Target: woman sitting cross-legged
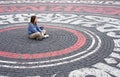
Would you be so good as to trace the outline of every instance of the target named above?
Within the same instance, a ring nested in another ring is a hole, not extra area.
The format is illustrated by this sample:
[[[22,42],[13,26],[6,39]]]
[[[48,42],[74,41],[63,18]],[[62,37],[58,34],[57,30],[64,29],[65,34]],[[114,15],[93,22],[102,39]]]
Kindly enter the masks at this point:
[[[31,16],[30,23],[28,25],[28,34],[30,39],[34,39],[41,40],[48,37],[50,36],[46,34],[46,29],[45,31],[44,27],[40,27],[37,25],[37,21],[36,16]]]

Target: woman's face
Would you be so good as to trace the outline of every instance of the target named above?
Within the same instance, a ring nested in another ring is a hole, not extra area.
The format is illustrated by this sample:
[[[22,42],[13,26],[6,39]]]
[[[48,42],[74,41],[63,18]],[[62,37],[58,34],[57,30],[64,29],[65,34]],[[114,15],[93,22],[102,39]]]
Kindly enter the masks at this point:
[[[37,21],[37,20],[36,17],[34,22],[36,25]]]

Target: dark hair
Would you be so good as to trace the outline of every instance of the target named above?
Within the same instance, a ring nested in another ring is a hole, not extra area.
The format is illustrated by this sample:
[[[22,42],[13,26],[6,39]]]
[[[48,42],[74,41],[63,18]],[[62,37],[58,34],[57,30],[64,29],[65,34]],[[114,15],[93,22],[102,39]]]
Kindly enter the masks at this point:
[[[35,22],[36,16],[31,16],[31,18],[30,22],[34,24],[37,24]]]

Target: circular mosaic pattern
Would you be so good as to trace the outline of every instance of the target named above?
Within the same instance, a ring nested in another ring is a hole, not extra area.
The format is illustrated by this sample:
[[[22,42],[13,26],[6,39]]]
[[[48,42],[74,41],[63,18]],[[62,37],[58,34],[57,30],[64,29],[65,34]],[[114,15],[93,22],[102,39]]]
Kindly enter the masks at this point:
[[[115,1],[103,0],[105,1],[87,0],[83,1],[79,0],[54,0],[56,1],[50,0],[41,0],[28,1],[24,0],[14,1],[9,1],[11,0],[6,1],[2,0],[0,3],[0,17],[0,77],[56,77],[104,77],[120,77],[120,68],[119,70],[120,64],[120,37],[119,33],[120,29],[119,25],[120,23],[120,12],[119,1],[113,0]],[[43,25],[47,31],[50,36],[49,38],[41,40],[42,41],[37,40],[33,40],[28,38],[27,29],[27,25],[32,15],[36,15],[37,17],[38,24]]]
[[[75,50],[76,50],[84,45],[86,39],[85,38],[82,34],[74,30],[64,28],[56,27],[49,27],[54,29],[52,30],[53,29],[49,30],[50,29],[46,30],[50,33],[47,33],[52,37],[47,40],[40,42],[38,42],[35,40],[30,41],[25,37],[29,35],[26,35],[26,32],[24,29],[21,30],[21,28],[24,28],[24,27],[14,27],[16,28],[12,27],[14,28],[9,28],[1,30],[1,32],[2,35],[0,35],[4,37],[0,39],[2,40],[10,36],[5,37],[3,36],[10,35],[11,35],[12,38],[11,38],[6,41],[5,39],[1,45],[1,56],[12,58],[20,58],[21,56],[21,59],[43,58],[48,57],[63,55],[71,52]],[[10,49],[12,49],[12,51],[7,50],[5,50],[10,48],[6,48],[11,46],[9,45],[10,46],[5,46],[6,44],[6,42],[12,44],[11,47],[14,47]],[[15,55],[16,51],[20,50],[20,48],[23,52],[19,51],[19,53],[22,53],[20,54],[16,54]],[[75,35],[69,34],[66,32],[64,30],[68,31],[73,33]],[[63,31],[57,29],[57,28],[62,29],[63,29]],[[17,28],[20,28],[19,30],[16,31]],[[77,48],[76,45],[77,45],[80,44]],[[9,30],[14,30],[10,32]],[[73,37],[76,35],[78,37]],[[13,49],[14,48],[18,49],[17,50]],[[23,53],[25,51],[27,51],[26,53]],[[4,52],[4,51],[8,51],[9,52]],[[27,53],[29,50],[29,52],[30,54]],[[76,38],[78,39],[76,42]],[[4,32],[7,31],[9,32]],[[15,35],[17,35],[18,33],[18,36]],[[67,40],[66,38],[67,35]],[[11,52],[13,53],[8,53]],[[23,39],[24,37],[25,39]],[[75,39],[75,43],[74,41]],[[15,39],[14,37],[15,36]],[[12,41],[9,41],[10,40]],[[72,46],[69,46],[70,45]],[[20,47],[21,46],[23,47]],[[28,48],[30,49],[27,49]],[[30,53],[31,52],[33,53]]]
[[[51,73],[56,71],[54,69],[58,70],[62,70],[66,71],[72,64],[76,65],[79,63],[80,66],[82,67],[87,66],[82,63],[84,63],[88,65],[94,64],[95,63],[101,60],[99,59],[102,58],[103,58],[110,54],[113,51],[108,49],[112,49],[113,45],[111,38],[108,38],[108,40],[104,40],[108,37],[106,35],[102,34],[102,36],[96,31],[93,29],[89,30],[84,28],[75,28],[71,26],[64,28],[65,27],[61,27],[47,26],[50,28],[46,28],[51,37],[46,39],[42,40],[42,42],[40,41],[32,40],[25,37],[23,38],[25,39],[17,38],[24,41],[27,39],[28,41],[25,43],[24,44],[24,51],[27,49],[26,44],[29,43],[31,46],[34,42],[36,45],[47,44],[49,48],[48,42],[49,43],[51,42],[51,45],[53,45],[56,43],[55,48],[53,46],[53,51],[57,50],[59,53],[63,55],[51,56],[52,54],[48,57],[42,57],[42,59],[40,58],[38,54],[42,53],[46,53],[51,52],[51,50],[44,52],[45,51],[41,49],[42,52],[36,52],[35,54],[35,50],[33,50],[30,56],[34,56],[34,53],[36,57],[30,58],[29,57],[29,56],[24,58],[24,56],[20,55],[18,56],[20,57],[14,57],[14,59],[13,59],[7,55],[7,57],[1,57],[0,63],[2,64],[1,67],[5,67],[10,68],[14,70],[19,69],[19,71],[21,70],[25,70],[30,72],[30,71],[26,69],[32,69],[34,72],[34,69],[36,69],[44,71],[45,72],[40,73],[39,71],[40,74],[45,74],[47,70],[51,69],[52,70],[47,73]],[[16,28],[11,30],[11,28],[9,31],[9,28],[5,29],[2,29],[1,32],[3,34],[1,34],[3,38],[7,36],[4,35],[12,33],[11,35],[14,33],[20,35],[22,35],[19,33],[22,33],[23,37],[25,33],[26,36],[25,29],[25,28],[21,27],[23,28],[18,27],[16,30]],[[67,51],[71,50],[69,51],[71,52],[63,54],[63,52],[61,53],[57,47],[60,48],[58,45],[61,45],[59,44],[65,45],[63,49],[68,47]],[[70,48],[70,46],[74,45],[75,44],[76,44],[74,48]],[[36,46],[38,49],[39,51],[40,46]],[[78,35],[75,35],[75,32],[78,32]],[[54,39],[55,40],[59,41],[54,43]],[[74,49],[75,47],[79,47],[78,49]],[[11,38],[15,39],[15,37],[11,37],[10,40]],[[79,40],[81,40],[77,43],[75,43]],[[21,53],[19,52],[13,52],[15,53]],[[76,68],[76,66],[71,66],[73,67]],[[3,30],[7,30],[8,31],[3,31]],[[8,52],[12,52],[13,53],[12,51],[8,51]],[[53,40],[53,41],[49,41],[49,40]],[[6,53],[3,54],[3,55],[4,56]],[[25,54],[26,52],[22,53]],[[65,39],[66,37],[68,39]],[[67,67],[65,68],[64,68],[65,66]],[[71,69],[68,70],[72,70],[72,68]],[[64,31],[67,30],[69,31]],[[62,41],[65,40],[67,41]],[[37,58],[39,59],[34,59]],[[47,69],[42,69],[45,68]],[[60,38],[61,36],[62,38]],[[65,38],[63,38],[64,36]],[[31,43],[29,42],[33,42]],[[20,44],[19,42],[18,44]],[[44,48],[43,46],[42,48]],[[47,49],[46,47],[45,49]],[[18,54],[14,54],[16,55]],[[65,65],[67,64],[67,66]],[[16,31],[18,32],[15,32]],[[84,41],[85,40],[87,41]],[[107,51],[104,51],[105,50]],[[2,52],[1,53],[2,55]],[[8,60],[5,60],[6,59]]]

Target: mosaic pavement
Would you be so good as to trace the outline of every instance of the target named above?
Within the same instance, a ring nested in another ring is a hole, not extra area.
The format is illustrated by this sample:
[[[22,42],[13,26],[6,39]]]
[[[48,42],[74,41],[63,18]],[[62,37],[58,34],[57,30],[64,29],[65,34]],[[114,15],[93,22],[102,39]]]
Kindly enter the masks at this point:
[[[120,1],[118,0],[81,0],[16,0],[1,0],[0,3],[0,77],[120,77]],[[37,16],[38,23],[40,26],[44,26],[50,36],[50,37],[41,41],[34,40],[28,39],[27,32],[27,28],[30,18],[33,14]]]

